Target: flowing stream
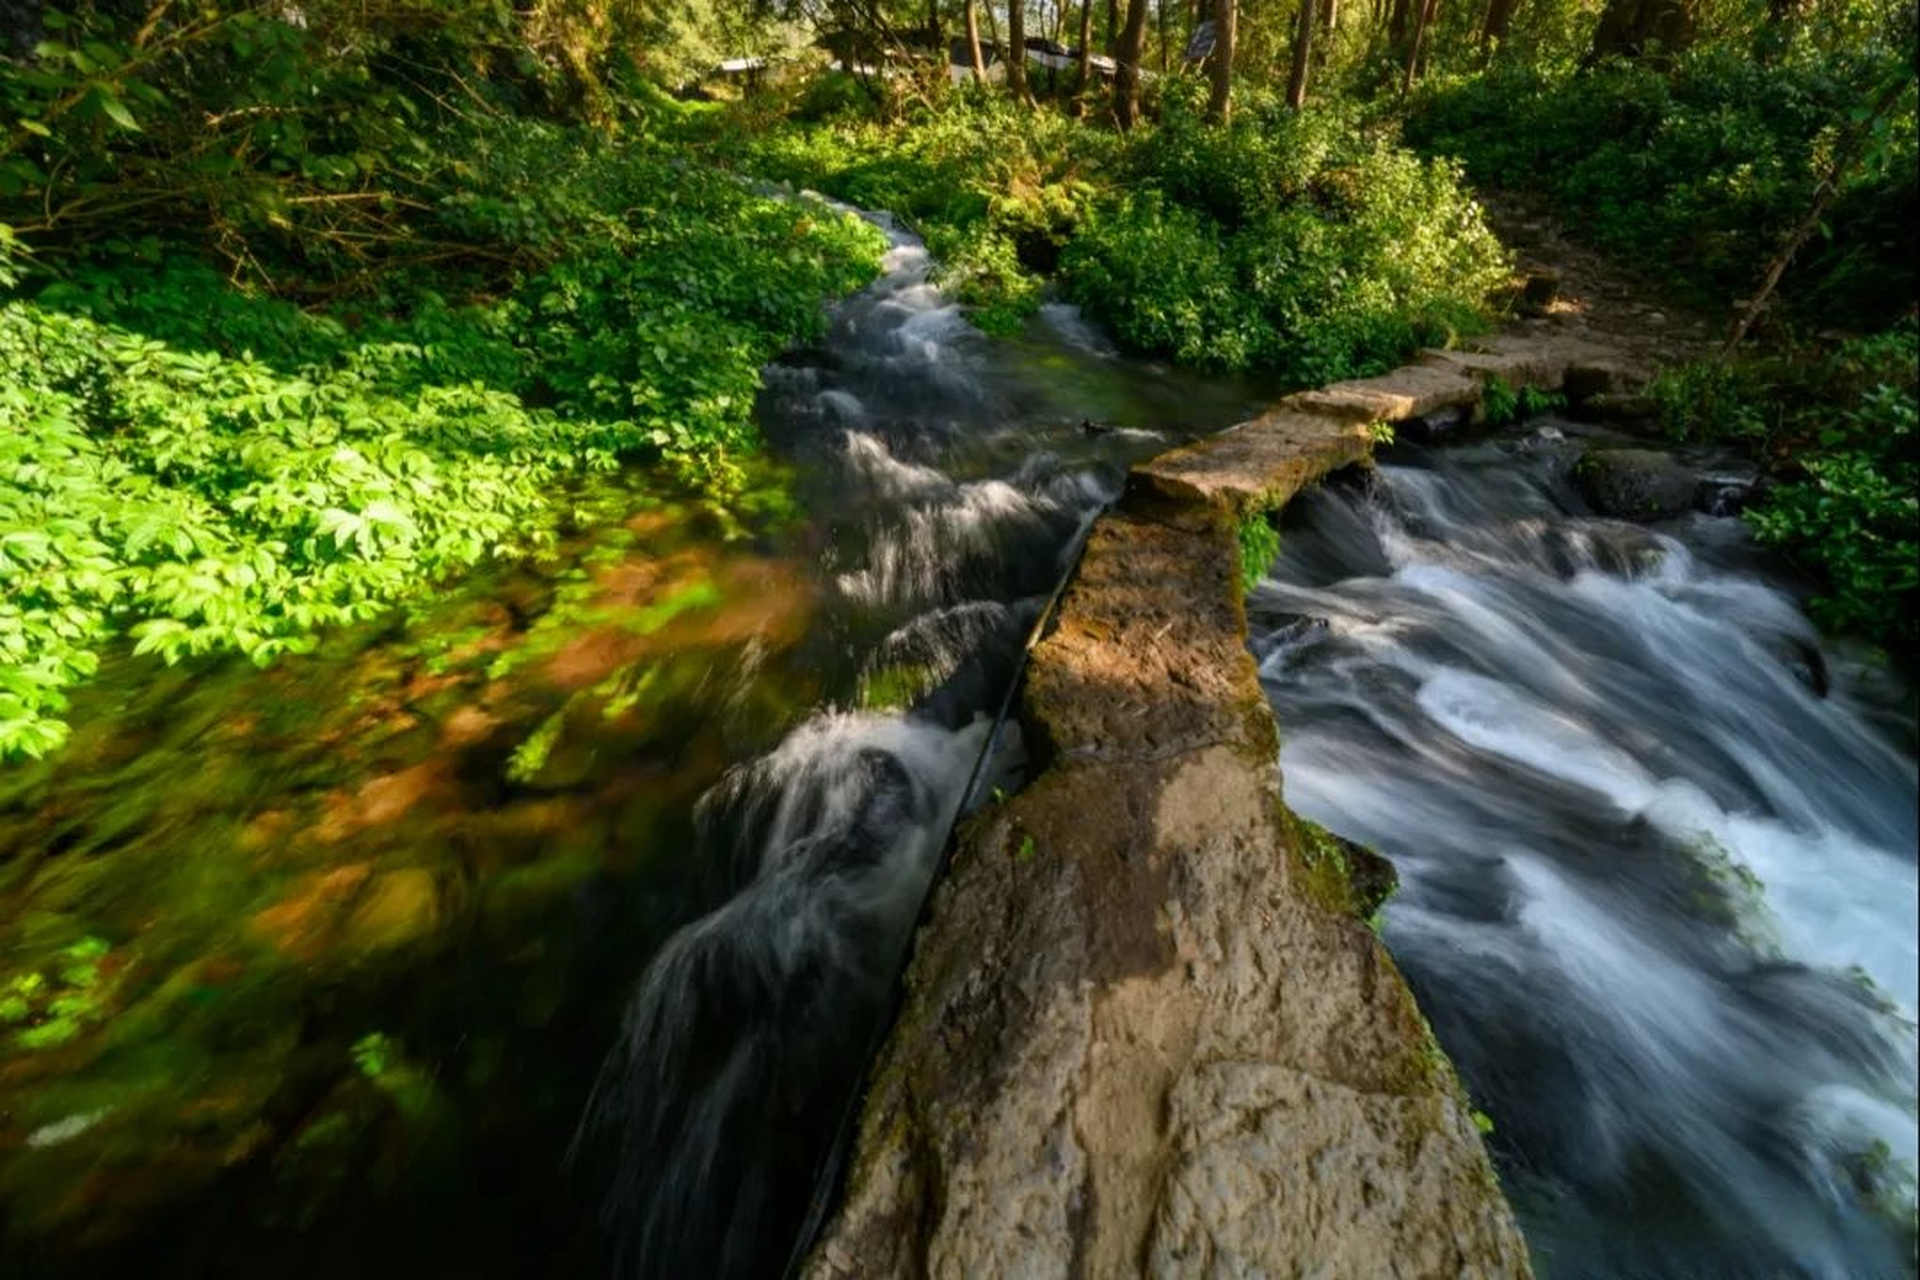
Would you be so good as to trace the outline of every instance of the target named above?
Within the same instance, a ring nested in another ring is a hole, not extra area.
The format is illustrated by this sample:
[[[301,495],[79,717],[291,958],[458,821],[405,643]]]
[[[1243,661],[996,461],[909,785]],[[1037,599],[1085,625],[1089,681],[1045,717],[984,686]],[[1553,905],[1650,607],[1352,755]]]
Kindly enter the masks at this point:
[[[1916,1114],[1916,776],[1911,723],[1868,670],[1821,663],[1818,638],[1781,582],[1770,580],[1736,519],[1698,515],[1652,529],[1593,517],[1566,481],[1578,428],[1559,423],[1520,439],[1394,453],[1371,484],[1323,488],[1289,509],[1279,558],[1249,601],[1253,648],[1282,730],[1285,795],[1296,810],[1391,857],[1403,884],[1384,912],[1384,935],[1477,1106],[1491,1116],[1495,1157],[1543,1277],[1885,1278],[1913,1275]]]
[[[882,280],[834,309],[828,336],[767,369],[758,417],[790,476],[800,518],[755,542],[726,544],[639,482],[624,520],[584,530],[549,563],[493,570],[263,673],[217,658],[168,669],[121,651],[75,699],[73,742],[56,761],[0,777],[0,1013],[0,1273],[50,1277],[475,1276],[767,1277],[784,1267],[889,1000],[903,946],[954,816],[1024,768],[1018,734],[994,725],[1034,620],[1130,462],[1248,417],[1274,389],[1125,362],[1070,307],[1047,306],[1020,338],[987,339],[931,283],[923,245],[881,218],[892,244]],[[1565,447],[1543,438],[1402,456],[1371,493],[1330,487],[1299,500],[1272,576],[1250,600],[1254,647],[1282,724],[1287,798],[1305,813],[1392,856],[1405,883],[1384,931],[1494,1132],[1501,1167],[1546,1276],[1871,1277],[1910,1274],[1915,1123],[1915,783],[1912,729],[1859,669],[1820,664],[1818,639],[1725,519],[1648,530],[1587,518],[1564,485]]]
[[[771,440],[801,467],[803,505],[824,517],[815,533],[828,604],[814,624],[813,644],[854,664],[860,685],[906,702],[904,714],[824,709],[797,726],[772,753],[739,766],[699,803],[700,845],[721,880],[718,905],[674,933],[651,963],[630,1004],[620,1045],[602,1073],[581,1138],[614,1148],[607,1211],[618,1275],[777,1275],[889,1001],[909,930],[955,814],[1021,767],[1017,730],[987,740],[1025,640],[1087,523],[1116,494],[1128,463],[1203,429],[1228,425],[1258,401],[1240,386],[1207,386],[1121,363],[1069,307],[1045,309],[1025,342],[995,342],[978,333],[932,283],[922,243],[881,219],[893,242],[880,282],[838,309],[828,341],[767,370],[760,417]]]

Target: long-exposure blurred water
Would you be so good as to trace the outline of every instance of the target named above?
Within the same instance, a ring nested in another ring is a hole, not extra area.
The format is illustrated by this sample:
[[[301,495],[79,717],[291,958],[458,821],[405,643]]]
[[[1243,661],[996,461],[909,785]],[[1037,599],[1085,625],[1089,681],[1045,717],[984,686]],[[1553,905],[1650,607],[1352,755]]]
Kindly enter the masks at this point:
[[[1494,1153],[1543,1277],[1862,1280],[1912,1275],[1916,1091],[1916,767],[1900,698],[1839,662],[1829,676],[1814,632],[1788,593],[1766,577],[1737,520],[1698,515],[1650,528],[1592,516],[1566,480],[1577,446],[1559,425],[1519,439],[1396,454],[1371,484],[1315,491],[1289,511],[1279,558],[1249,601],[1253,647],[1282,730],[1285,795],[1298,811],[1391,857],[1404,886],[1385,911],[1384,935],[1478,1106],[1494,1119]]]

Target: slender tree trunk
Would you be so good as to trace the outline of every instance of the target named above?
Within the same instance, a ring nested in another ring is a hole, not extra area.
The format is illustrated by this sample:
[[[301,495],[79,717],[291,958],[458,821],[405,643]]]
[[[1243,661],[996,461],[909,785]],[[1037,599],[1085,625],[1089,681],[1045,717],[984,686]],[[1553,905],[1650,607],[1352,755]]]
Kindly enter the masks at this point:
[[[1422,0],[1417,11],[1415,25],[1407,51],[1402,88],[1402,95],[1408,94],[1419,72],[1425,42],[1434,18],[1437,14],[1438,0]]]
[[[1114,91],[1114,115],[1121,129],[1130,129],[1138,119],[1139,105],[1139,72],[1143,54],[1148,0],[1128,0],[1125,21],[1114,55],[1117,64]]]
[[[1388,45],[1397,54],[1403,53],[1406,47],[1410,22],[1410,10],[1413,0],[1392,0],[1388,25]]]
[[[1300,0],[1287,93],[1287,106],[1296,112],[1302,110],[1305,104],[1313,36],[1315,25],[1315,0]],[[1330,7],[1334,0],[1325,0]]]
[[[1113,57],[1117,49],[1120,31],[1118,0],[1106,0],[1106,16],[1104,50],[1107,56]]]
[[[1009,0],[1008,7],[1007,74],[1006,81],[1009,90],[1018,101],[1027,102],[1031,100],[1027,74],[1025,39],[1025,0]]]
[[[969,54],[976,83],[985,84],[987,80],[987,68],[981,43],[976,0],[965,0],[964,15]]]
[[[1236,0],[1213,0],[1213,14],[1215,41],[1211,70],[1211,89],[1208,108],[1209,118],[1224,125],[1231,118],[1231,90],[1236,31],[1237,7]]]
[[[1338,14],[1338,0],[1322,0],[1318,7],[1320,12],[1322,34],[1330,41],[1336,30]],[[1323,57],[1325,52],[1323,47],[1322,53]]]
[[[1087,90],[1091,77],[1093,0],[1082,0],[1079,27],[1077,74],[1077,91],[1083,93]]]
[[[1518,6],[1518,0],[1488,0],[1480,37],[1480,43],[1483,59],[1491,53],[1497,44],[1504,41],[1513,15]]]
[[[1163,77],[1169,73],[1168,0],[1158,0],[1157,22],[1159,41],[1159,71]]]

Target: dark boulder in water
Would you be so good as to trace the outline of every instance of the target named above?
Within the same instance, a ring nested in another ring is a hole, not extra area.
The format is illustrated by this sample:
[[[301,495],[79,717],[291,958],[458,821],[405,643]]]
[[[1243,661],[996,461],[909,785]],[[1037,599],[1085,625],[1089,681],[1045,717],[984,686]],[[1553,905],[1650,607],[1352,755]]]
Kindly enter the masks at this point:
[[[1598,514],[1632,520],[1659,520],[1680,515],[1693,507],[1699,482],[1693,472],[1666,453],[1648,449],[1590,449],[1575,467],[1573,475],[1580,492]]]

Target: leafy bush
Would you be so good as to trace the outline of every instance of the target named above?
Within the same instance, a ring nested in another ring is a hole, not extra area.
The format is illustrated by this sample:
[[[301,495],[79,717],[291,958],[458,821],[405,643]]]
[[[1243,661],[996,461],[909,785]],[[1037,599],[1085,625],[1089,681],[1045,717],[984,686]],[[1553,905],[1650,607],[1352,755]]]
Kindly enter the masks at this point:
[[[758,175],[811,187],[861,207],[892,212],[921,232],[936,260],[937,279],[974,312],[975,321],[990,331],[1009,331],[1038,305],[1042,280],[1086,214],[1096,187],[1111,172],[1118,143],[1114,136],[1054,113],[1022,110],[1003,98],[955,93],[942,110],[887,123],[843,113],[822,124],[782,127],[732,140],[734,162]]]
[[[872,228],[819,207],[755,197],[730,179],[634,146],[622,157],[578,134],[551,131],[541,168],[519,147],[507,169],[537,176],[549,203],[523,217],[501,204],[473,234],[563,243],[577,226],[582,243],[486,306],[451,306],[425,287],[447,278],[389,282],[392,292],[318,315],[237,291],[191,256],[157,242],[112,253],[0,305],[0,411],[13,426],[0,437],[0,754],[42,754],[62,740],[63,691],[95,670],[99,648],[117,634],[164,658],[232,650],[260,662],[309,645],[317,628],[371,616],[421,586],[489,557],[522,555],[547,545],[584,494],[578,482],[632,460],[660,459],[725,514],[752,503],[740,459],[755,445],[751,414],[759,367],[788,341],[817,333],[823,299],[871,278],[881,245]],[[486,200],[509,183],[479,178],[470,190]]]
[[[1010,328],[1038,301],[1042,276],[1056,271],[1065,291],[1138,351],[1219,369],[1269,368],[1303,384],[1388,368],[1411,349],[1479,326],[1486,294],[1503,277],[1502,254],[1451,165],[1419,159],[1340,111],[1291,112],[1272,94],[1245,91],[1232,128],[1207,123],[1196,86],[1169,87],[1159,122],[1120,136],[1052,113],[1020,110],[1001,97],[955,96],[949,110],[895,123],[841,117],[828,126],[777,129],[736,145],[736,161],[760,174],[819,188],[858,205],[892,210],[920,228],[941,265],[941,278],[990,330]]]
[[[1230,129],[1205,123],[1196,105],[1171,94],[1160,125],[1142,133],[1132,164],[1132,194],[1119,197],[1072,241],[1061,262],[1066,289],[1136,348],[1223,368],[1265,367],[1303,385],[1390,368],[1410,350],[1479,326],[1486,293],[1504,277],[1503,254],[1450,166],[1416,158],[1336,113],[1293,113],[1271,97],[1249,94]]]
[[[1166,354],[1184,363],[1217,368],[1243,368],[1253,363],[1260,341],[1258,313],[1240,289],[1238,275],[1222,229],[1203,214],[1166,201],[1158,193],[1150,192],[1122,199],[1091,222],[1069,246],[1062,263],[1071,296],[1105,321],[1122,343],[1137,350]]]

